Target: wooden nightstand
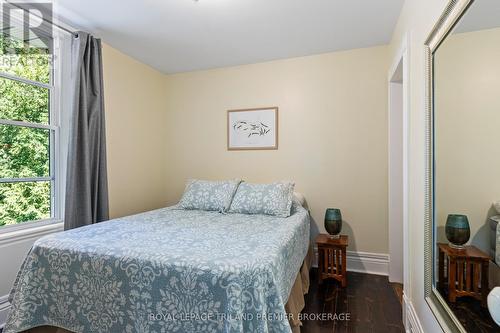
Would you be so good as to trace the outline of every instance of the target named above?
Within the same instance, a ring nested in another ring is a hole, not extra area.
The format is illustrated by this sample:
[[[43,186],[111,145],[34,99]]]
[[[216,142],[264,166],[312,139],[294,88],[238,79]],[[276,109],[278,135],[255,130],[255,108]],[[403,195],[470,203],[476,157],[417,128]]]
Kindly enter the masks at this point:
[[[342,235],[337,239],[331,238],[330,235],[320,234],[316,237],[316,242],[318,250],[318,266],[319,270],[318,275],[318,281],[320,285],[324,279],[332,278],[341,282],[342,287],[347,287],[346,262],[346,248],[348,245],[348,235]]]
[[[448,283],[448,301],[455,302],[457,297],[467,296],[471,296],[481,301],[483,306],[486,306],[488,290],[488,269],[490,257],[486,254],[474,246],[467,246],[462,250],[451,248],[448,244],[438,243],[439,253],[439,260],[438,264],[439,272],[439,288],[444,291],[445,285],[445,272]],[[448,262],[445,266],[445,260]]]

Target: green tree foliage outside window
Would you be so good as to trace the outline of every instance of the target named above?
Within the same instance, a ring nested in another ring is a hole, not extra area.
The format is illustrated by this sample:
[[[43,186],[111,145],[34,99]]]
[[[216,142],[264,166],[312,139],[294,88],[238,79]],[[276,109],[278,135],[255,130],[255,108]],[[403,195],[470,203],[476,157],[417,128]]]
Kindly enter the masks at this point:
[[[17,179],[39,177],[50,177],[50,130],[37,128],[0,124],[0,178]],[[51,183],[47,181],[39,182],[24,182],[0,183],[0,226],[49,218],[51,214]],[[5,78],[0,78],[0,119],[19,121],[38,124],[49,124],[49,89]],[[51,56],[41,48],[27,48],[20,42],[0,36],[0,72],[46,84],[50,82],[51,66]],[[12,51],[8,53],[3,53],[7,49]]]

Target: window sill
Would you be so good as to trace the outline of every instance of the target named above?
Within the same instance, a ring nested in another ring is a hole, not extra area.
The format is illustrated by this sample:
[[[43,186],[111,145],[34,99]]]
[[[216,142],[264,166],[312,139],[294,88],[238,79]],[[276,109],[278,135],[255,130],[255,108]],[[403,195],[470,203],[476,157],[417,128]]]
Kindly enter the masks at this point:
[[[45,235],[63,230],[63,222],[59,220],[52,220],[48,223],[40,224],[31,224],[23,228],[8,229],[4,231],[0,231],[0,247],[10,244],[25,240],[43,236]]]

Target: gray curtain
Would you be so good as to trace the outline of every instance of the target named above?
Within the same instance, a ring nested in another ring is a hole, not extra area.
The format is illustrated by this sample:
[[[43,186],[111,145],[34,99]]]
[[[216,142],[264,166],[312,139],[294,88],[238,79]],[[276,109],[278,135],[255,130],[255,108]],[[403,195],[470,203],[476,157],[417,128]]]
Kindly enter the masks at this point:
[[[78,32],[73,41],[73,67],[76,86],[72,109],[69,139],[65,204],[65,215],[64,226],[66,230],[103,221],[109,219],[105,129],[103,79],[101,41],[84,32]]]

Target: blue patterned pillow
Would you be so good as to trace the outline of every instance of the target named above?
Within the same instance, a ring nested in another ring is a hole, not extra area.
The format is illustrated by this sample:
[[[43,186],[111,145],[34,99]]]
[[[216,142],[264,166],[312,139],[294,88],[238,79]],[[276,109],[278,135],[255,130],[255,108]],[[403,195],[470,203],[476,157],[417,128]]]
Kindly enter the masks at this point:
[[[257,214],[261,214],[282,217],[286,217],[290,216],[293,196],[294,183],[290,182],[284,182],[268,184],[253,184],[242,182],[239,186],[233,199],[228,213]]]
[[[226,212],[229,208],[231,202],[241,180],[219,181],[193,180],[189,180],[187,184],[183,195],[179,203],[178,207],[183,209],[192,210],[200,210]]]

